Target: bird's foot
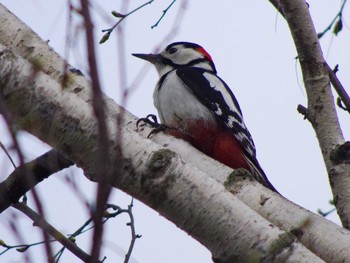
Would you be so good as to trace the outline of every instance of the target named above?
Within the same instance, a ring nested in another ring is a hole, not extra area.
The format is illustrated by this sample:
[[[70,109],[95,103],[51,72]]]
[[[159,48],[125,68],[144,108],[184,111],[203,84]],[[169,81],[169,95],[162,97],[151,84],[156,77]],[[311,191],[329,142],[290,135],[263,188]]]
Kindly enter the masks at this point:
[[[158,122],[158,126],[154,128],[153,129],[149,134],[147,137],[148,138],[152,137],[151,136],[151,135],[156,134],[160,132],[164,132],[174,129],[176,129],[172,127],[165,124],[159,124]]]
[[[148,114],[145,118],[141,118],[137,120],[136,125],[137,128],[139,128],[140,122],[146,123],[147,124],[154,128],[153,129],[148,135],[147,138],[148,138],[152,137],[150,136],[159,132],[175,131],[177,130],[176,128],[162,123],[159,123],[156,115],[152,114]]]
[[[157,117],[153,114],[148,114],[145,118],[141,118],[137,120],[136,124],[137,128],[139,128],[140,122],[146,123],[147,124],[154,128],[153,129],[146,138],[150,138],[150,136],[159,132],[164,132],[175,128],[173,128],[164,124],[159,123]]]
[[[160,124],[157,119],[156,115],[152,114],[148,114],[146,117],[138,119],[136,123],[136,127],[138,128],[140,124],[140,122],[146,123],[147,124],[154,128],[157,128]]]

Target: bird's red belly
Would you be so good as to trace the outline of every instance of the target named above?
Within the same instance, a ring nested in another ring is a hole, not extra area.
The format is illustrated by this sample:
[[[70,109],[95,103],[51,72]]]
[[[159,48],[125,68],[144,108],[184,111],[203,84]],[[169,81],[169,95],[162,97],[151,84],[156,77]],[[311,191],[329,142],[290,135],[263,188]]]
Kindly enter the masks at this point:
[[[217,125],[209,125],[205,122],[200,120],[195,121],[187,121],[183,128],[170,130],[170,134],[178,138],[184,139],[190,143],[196,148],[214,159],[234,169],[243,168],[250,170],[250,168],[244,157],[244,154],[239,142],[234,135],[227,130]]]

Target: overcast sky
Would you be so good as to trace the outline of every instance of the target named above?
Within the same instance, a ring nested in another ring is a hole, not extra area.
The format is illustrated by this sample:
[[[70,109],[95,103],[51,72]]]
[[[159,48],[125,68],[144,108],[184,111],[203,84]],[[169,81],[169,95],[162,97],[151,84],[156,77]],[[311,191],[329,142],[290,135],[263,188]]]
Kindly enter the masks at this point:
[[[183,8],[183,1],[178,0],[157,27],[151,29],[170,1],[155,1],[126,19],[122,24],[123,34],[112,34],[110,40],[102,45],[96,44],[99,57],[99,71],[104,92],[120,103],[120,86],[125,83],[128,88],[146,63],[129,55],[133,53],[150,53],[162,43],[161,48],[174,41],[188,41],[200,44],[211,54],[219,74],[231,88],[239,102],[244,114],[245,121],[255,141],[258,159],[273,185],[288,199],[314,212],[319,208],[326,210],[332,208],[327,202],[332,198],[325,168],[315,135],[310,125],[296,110],[298,103],[306,106],[307,102],[293,42],[285,22],[268,1],[239,1],[225,0],[221,1],[193,0]],[[139,202],[135,202],[134,209],[137,233],[143,236],[137,240],[132,262],[163,262],[167,263],[188,262],[211,263],[211,255],[205,248],[175,226]],[[66,35],[68,10],[66,1],[26,0],[0,0],[6,6],[45,40],[50,40],[50,45],[76,67],[87,73],[86,56],[82,43],[83,35],[77,26],[82,20],[73,15],[74,24],[69,27],[73,32],[74,44],[67,57]],[[87,219],[88,213],[64,179],[68,175],[76,180],[84,196],[91,201],[95,196],[95,184],[90,182],[76,169],[55,175],[38,186],[40,195],[45,204],[45,210],[50,222],[66,234],[71,233]],[[340,64],[339,77],[345,87],[350,87],[350,42],[349,21],[345,20],[344,31],[334,38],[329,32],[321,41],[324,54],[331,67]],[[137,116],[142,117],[155,112],[152,100],[152,92],[159,75],[149,64],[146,74],[127,101],[126,108]],[[107,226],[106,244],[102,254],[107,256],[107,262],[122,262],[130,239],[129,230],[125,225],[127,218],[122,217],[110,221]],[[97,42],[102,36],[101,30],[110,27],[115,20],[109,13],[113,10],[121,12],[121,1],[100,0],[93,6]],[[340,1],[308,1],[317,31],[324,31],[339,9]],[[21,143],[28,161],[49,149],[45,144],[21,132]],[[9,209],[0,216],[0,238],[10,244],[20,243],[7,228],[14,209]],[[18,227],[27,234],[23,237],[26,242],[35,242],[41,239],[27,218],[18,213]],[[126,207],[131,198],[114,189],[111,202]],[[349,140],[350,118],[344,111],[338,111],[345,138]],[[5,179],[11,170],[10,162],[0,153],[1,180]],[[12,251],[0,257],[0,262],[22,262],[22,257],[18,252]],[[12,146],[0,116],[0,140],[8,147]],[[42,248],[30,250],[33,262],[45,262],[45,258],[39,252]],[[61,262],[79,262],[69,252],[65,252]],[[88,234],[76,241],[88,252],[87,242]],[[130,11],[146,1],[131,0]],[[346,6],[344,18],[349,17],[350,7]],[[339,222],[335,213],[328,218],[335,222]],[[118,53],[124,42],[124,57]],[[126,77],[124,83],[120,78],[121,71]]]

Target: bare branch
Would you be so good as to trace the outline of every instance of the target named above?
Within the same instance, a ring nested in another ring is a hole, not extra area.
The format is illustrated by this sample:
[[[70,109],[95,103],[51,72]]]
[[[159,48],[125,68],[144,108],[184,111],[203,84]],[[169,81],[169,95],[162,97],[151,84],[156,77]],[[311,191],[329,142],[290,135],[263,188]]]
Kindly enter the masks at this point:
[[[80,259],[85,262],[101,263],[103,262],[98,260],[92,261],[90,260],[92,260],[91,256],[86,253],[77,246],[71,239],[67,238],[51,225],[41,216],[25,204],[23,203],[18,203],[12,206],[26,215],[31,219],[33,220],[34,225],[39,227],[49,234],[75,255]]]
[[[150,4],[155,0],[151,0],[143,4],[126,14],[121,14],[115,11],[112,11],[112,15],[118,18],[120,18],[117,23],[110,28],[108,29],[103,29],[102,32],[106,32],[106,33],[101,39],[99,43],[101,44],[105,42],[109,39],[110,35],[119,24],[126,18],[130,15],[146,6],[146,5]]]
[[[93,31],[93,26],[90,14],[89,5],[89,1],[81,0],[82,15],[84,19],[86,35],[87,53],[90,72],[90,76],[92,81],[92,89],[93,93],[92,100],[93,111],[97,120],[99,141],[100,143],[98,150],[97,161],[97,165],[101,179],[98,185],[96,207],[95,211],[93,211],[93,218],[96,228],[95,226],[93,237],[93,244],[91,250],[91,258],[89,262],[95,262],[99,256],[101,247],[103,232],[103,226],[102,221],[104,208],[110,194],[111,188],[110,184],[111,174],[106,168],[107,164],[111,162],[110,156],[108,155],[109,135],[107,128],[105,110],[106,107],[100,86],[100,82],[97,67],[97,63],[95,49],[95,43]]]
[[[15,245],[10,245],[6,244],[3,240],[0,240],[0,246],[4,247],[6,249],[0,253],[0,256],[4,254],[12,249],[16,249],[19,252],[24,252],[31,247],[39,245],[42,245],[45,241],[36,242],[34,243],[30,243]],[[54,242],[57,240],[50,240],[47,242]]]
[[[158,26],[161,21],[172,6],[176,1],[177,0],[173,0],[168,7],[164,10],[163,11],[162,15],[161,16],[157,22],[152,26],[150,27],[153,29]]]
[[[336,14],[334,18],[329,25],[324,31],[317,34],[317,35],[319,39],[323,37],[330,29],[331,31],[332,26],[337,22],[333,30],[333,32],[336,36],[342,29],[342,16],[344,8],[346,4],[347,0],[343,0],[343,2],[338,13]]]
[[[315,119],[310,113],[307,108],[300,104],[297,106],[297,110],[302,116],[303,114],[305,120],[306,118],[311,124],[315,123]]]
[[[22,196],[36,185],[53,174],[74,164],[73,162],[67,159],[55,150],[51,150],[30,162],[24,164],[15,169],[8,177],[7,179],[0,183],[0,213],[6,209],[11,205],[17,203],[21,196]]]
[[[326,71],[327,69],[330,79],[331,83],[334,88],[338,94],[340,98],[340,100],[344,103],[345,107],[342,109],[344,109],[350,112],[350,98],[345,89],[339,80],[336,75],[336,70],[332,70],[328,64],[326,63],[325,62]],[[336,65],[336,69],[338,68]]]
[[[131,239],[130,243],[129,248],[125,256],[125,258],[124,263],[125,263],[129,262],[136,240],[136,239],[141,237],[141,235],[137,235],[135,230],[135,226],[134,217],[132,212],[133,202],[133,198],[131,202],[128,206],[127,212],[130,218],[130,222],[126,225],[130,226],[131,232]]]
[[[313,118],[312,125],[316,133],[323,157],[328,173],[337,211],[345,228],[350,228],[350,206],[347,204],[350,199],[350,163],[335,164],[330,157],[332,151],[337,147],[345,142],[338,119],[335,107],[333,96],[331,92],[329,71],[325,66],[325,62],[315,29],[309,12],[307,3],[303,0],[296,0],[292,1],[282,0],[278,1],[270,0],[282,10],[291,31],[298,55],[303,75],[305,87],[308,99],[308,104],[307,111]]]
[[[13,160],[13,159],[8,151],[1,141],[0,142],[0,147],[5,153],[7,157],[10,161],[13,167],[16,168],[16,165],[14,161]]]

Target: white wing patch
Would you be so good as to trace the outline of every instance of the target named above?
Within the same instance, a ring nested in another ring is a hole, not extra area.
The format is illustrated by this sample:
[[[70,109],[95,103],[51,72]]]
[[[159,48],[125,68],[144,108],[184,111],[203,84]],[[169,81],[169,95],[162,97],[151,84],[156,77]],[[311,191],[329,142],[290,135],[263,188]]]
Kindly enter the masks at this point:
[[[233,102],[231,96],[225,87],[222,83],[219,78],[212,74],[207,72],[203,73],[203,74],[205,77],[209,82],[210,87],[211,87],[215,90],[221,93],[223,98],[230,109],[235,109],[235,110],[240,117],[242,117],[238,110],[236,110],[236,107]]]
[[[235,104],[231,95],[225,86],[218,77],[212,74],[213,73],[204,72],[203,75],[207,80],[209,82],[209,86],[215,91],[220,93],[226,105],[221,105],[216,102],[215,107],[214,113],[221,117],[225,114],[229,114],[224,122],[227,127],[230,128],[236,137],[244,146],[247,151],[253,156],[255,156],[255,148],[254,143],[248,130],[243,120],[243,117],[239,108],[237,108]],[[228,108],[230,113],[228,113],[226,107]]]
[[[221,116],[223,113],[220,107],[219,103],[215,103],[215,104],[217,108],[218,109],[214,111],[217,115]]]
[[[232,116],[228,116],[228,121],[226,123],[227,126],[231,128],[235,127],[234,126],[234,124],[236,124],[243,128],[243,129],[247,129],[247,128],[244,123],[245,122],[239,122]]]

